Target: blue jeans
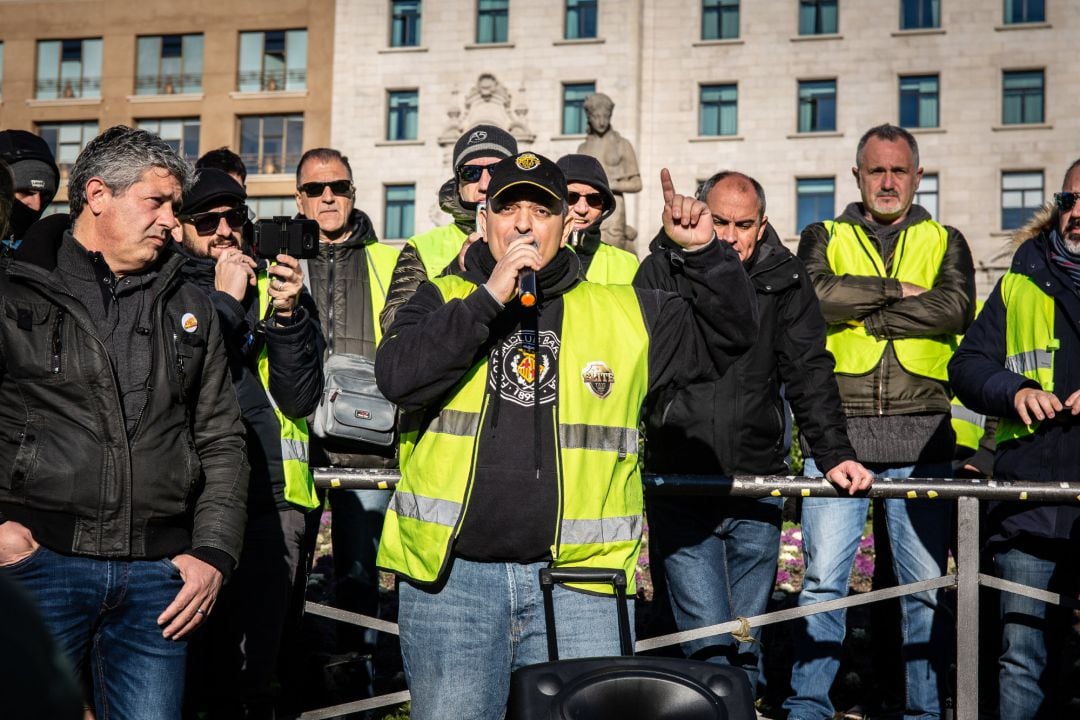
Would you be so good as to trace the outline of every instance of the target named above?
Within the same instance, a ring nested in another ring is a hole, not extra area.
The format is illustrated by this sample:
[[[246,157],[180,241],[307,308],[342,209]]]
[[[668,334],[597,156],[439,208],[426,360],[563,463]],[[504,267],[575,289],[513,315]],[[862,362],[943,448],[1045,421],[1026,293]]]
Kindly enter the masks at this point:
[[[765,611],[776,577],[783,498],[752,500],[737,498],[669,497],[648,497],[647,516],[651,534],[661,555],[670,602],[678,630],[684,631],[729,621],[737,617],[752,617]],[[738,641],[728,634],[683,643],[682,648],[687,657],[743,668],[755,689],[758,679],[758,644]],[[760,627],[751,632],[756,641],[760,639]]]
[[[177,569],[168,559],[152,561],[125,561],[61,555],[42,546],[24,560],[0,569],[2,573],[22,586],[35,600],[53,636],[74,667],[81,667],[88,658],[93,681],[93,698],[97,720],[137,718],[141,720],[175,720],[180,717],[185,680],[186,640],[165,640],[156,619],[175,598],[183,583]]]
[[[869,498],[810,498],[803,499],[801,520],[806,568],[799,606],[847,597],[850,575],[867,516]],[[941,717],[941,685],[945,680],[951,637],[947,612],[942,606],[942,590],[904,596],[901,601],[906,691],[906,720],[921,720]],[[834,708],[828,695],[839,667],[847,614],[842,610],[812,615],[800,622],[796,636],[795,657],[791,683],[794,693],[784,704],[791,720],[820,720],[833,717]],[[886,520],[893,551],[893,567],[901,585],[945,575],[951,528],[951,504],[944,501],[889,499],[885,501]],[[865,464],[878,478],[951,477],[950,462],[894,466],[869,463]],[[812,477],[822,476],[813,461],[808,459],[803,474]]]
[[[538,572],[549,564],[480,563],[454,557],[445,583],[434,590],[418,588],[406,581],[399,582],[399,626],[404,667],[412,701],[412,720],[498,720],[503,717],[508,697],[510,672],[520,667],[548,661],[543,601]],[[620,655],[620,648],[615,600],[611,597],[589,594],[555,586],[553,596],[560,659]],[[632,629],[633,600],[627,600]]]
[[[1055,674],[1047,669],[1059,655],[1063,639],[1070,635],[1070,612],[1037,600],[1002,591],[1000,605],[1003,630],[1001,654],[999,660],[999,715],[1002,720],[1032,720],[1038,718],[1058,718],[1066,716],[1054,691]],[[998,575],[1004,579],[1043,589],[1064,593],[1075,597],[1078,585],[1076,560],[1073,551],[1056,559],[1053,553],[1041,552],[1037,555],[1017,548],[1011,548],[994,553],[994,562]]]

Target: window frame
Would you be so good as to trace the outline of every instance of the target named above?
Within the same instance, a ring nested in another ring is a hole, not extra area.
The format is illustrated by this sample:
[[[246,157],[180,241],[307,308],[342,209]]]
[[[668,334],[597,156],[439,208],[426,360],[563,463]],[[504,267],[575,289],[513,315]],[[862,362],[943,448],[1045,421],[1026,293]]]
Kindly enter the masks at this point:
[[[135,120],[137,128],[150,131],[170,145],[176,153],[193,164],[199,157],[199,146],[201,142],[201,116],[187,116],[185,117],[148,118]],[[166,137],[160,133],[162,123],[180,123],[180,138]],[[195,137],[191,138],[188,131],[193,125],[195,129]],[[194,148],[187,147],[191,140],[194,140]],[[175,139],[177,147],[172,147]],[[156,131],[152,126],[157,125]]]
[[[294,172],[304,149],[303,135],[305,122],[304,113],[272,113],[241,115],[237,117],[237,129],[239,154],[244,162],[249,175],[267,174],[280,175]],[[282,123],[281,146],[280,152],[273,156],[265,151],[266,138],[270,137],[265,132],[266,121],[279,119]],[[259,123],[258,143],[253,165],[250,160],[252,153],[245,151],[244,123],[256,119]],[[281,167],[275,166],[271,171],[266,171],[267,160],[279,162]],[[290,133],[290,127],[294,127],[299,120],[299,138],[295,138],[295,133]]]
[[[59,121],[40,122],[35,124],[35,133],[45,140],[54,156],[61,178],[61,185],[65,182],[68,176],[70,168],[74,163],[78,155],[90,140],[97,136],[100,131],[100,122],[96,119],[89,120]],[[65,152],[65,147],[69,147],[73,144],[70,140],[63,142],[61,136],[63,129],[72,129],[79,126],[81,136],[77,150],[72,155]],[[51,131],[55,130],[55,137],[51,143],[50,138],[45,134],[46,130]],[[65,160],[66,153],[70,157],[70,161]]]
[[[584,101],[590,95],[596,93],[596,80],[591,81],[569,82],[562,82],[560,122],[560,133],[565,136],[587,135],[588,131],[588,122],[584,107]],[[573,88],[579,93],[583,92],[579,98],[570,98],[569,94]],[[577,109],[574,123],[568,122],[570,118],[569,113]],[[571,125],[579,126],[576,131]]]
[[[1041,23],[1046,22],[1046,4],[1045,0],[1003,0],[1003,24],[1007,25],[1037,23]],[[1037,3],[1038,5],[1038,17],[1029,17],[1035,8],[1029,7]],[[1014,18],[1018,14],[1023,16],[1022,19],[1010,19],[1010,9],[1014,10],[1011,14]],[[1017,5],[1021,6],[1019,14],[1016,9]]]
[[[827,79],[797,80],[797,98],[798,102],[797,119],[797,133],[802,134],[830,132],[835,132],[837,127],[838,91],[836,78]],[[831,99],[831,110],[832,118],[831,127],[822,127],[820,118],[824,113],[822,103]],[[804,96],[804,91],[813,90],[812,85],[825,86],[826,84],[831,85],[831,98],[823,95],[816,95],[808,93]],[[804,111],[806,107],[810,108],[809,127],[803,127]]]
[[[239,31],[238,45],[236,87],[239,92],[265,92],[306,91],[308,71],[308,29],[295,27],[286,29]],[[259,70],[245,69],[247,47],[247,41],[258,39]],[[280,34],[281,50],[267,51],[267,39],[270,35],[276,44]],[[280,56],[280,69],[267,68],[268,58]],[[296,63],[290,64],[290,56],[295,60],[297,54],[304,58],[301,70]],[[300,45],[302,40],[302,47],[295,47],[290,51],[290,42]]]
[[[415,235],[416,192],[416,183],[388,183],[384,185],[383,201],[384,219],[382,236],[384,240],[406,240]],[[391,199],[391,191],[407,189],[412,193],[408,199]],[[392,219],[401,226],[400,230],[396,230],[397,235],[391,233]]]
[[[738,135],[738,83],[733,81],[728,83],[703,83],[699,85],[698,99],[699,103],[698,124],[698,137],[729,137]],[[734,93],[734,97],[730,99],[721,96],[714,100],[706,100],[706,93],[709,89],[721,92],[731,89]],[[733,108],[734,112],[733,125],[730,132],[724,132],[725,109]],[[715,132],[708,131],[706,120],[706,110],[714,110],[716,115]]]
[[[101,95],[103,49],[103,37],[98,37],[45,39],[36,41],[35,90],[34,98],[40,100],[79,99],[99,99]],[[56,75],[43,78],[42,71],[47,58],[43,57],[45,48],[56,45]],[[73,87],[71,76],[65,77],[71,70],[70,66],[65,69],[65,64],[78,62],[78,76]],[[88,59],[88,43],[96,43],[96,69],[87,67],[95,60],[92,50]],[[65,58],[78,43],[78,60]],[[50,91],[43,91],[44,83],[55,83],[56,87]],[[72,94],[66,95],[69,88]]]
[[[940,75],[936,73],[902,75],[898,76],[898,126],[910,129],[920,129],[939,128],[941,123],[940,80]],[[914,98],[917,122],[913,123],[904,123],[905,96]],[[932,92],[924,92],[921,87],[917,87],[912,90],[905,90],[905,80],[909,83],[922,81],[930,79],[934,80],[934,88]],[[924,104],[932,101],[934,120],[932,124],[923,124],[921,120],[924,109]]]
[[[414,88],[386,90],[386,125],[385,140],[389,142],[404,142],[417,140],[419,135],[419,88]]]
[[[598,38],[599,22],[599,5],[598,0],[565,0],[564,40],[579,40],[594,39]],[[585,34],[588,30],[588,25],[591,18],[591,34]],[[571,16],[572,12],[576,13],[575,22],[572,23]],[[572,25],[577,25],[574,34],[570,33]],[[584,25],[586,30],[581,31]]]
[[[508,42],[509,34],[509,0],[476,0],[476,22],[475,43],[479,45],[486,44],[502,44]],[[490,38],[485,38],[483,33],[490,30]],[[485,3],[492,5],[491,7],[484,7]],[[494,7],[493,3],[499,3],[499,7]],[[490,21],[489,28],[486,21]]]
[[[999,204],[1000,214],[999,219],[1001,231],[1006,232],[1020,228],[1037,211],[1042,207],[1046,196],[1046,186],[1045,169],[1038,170],[1014,170],[1001,172]],[[1021,204],[1017,207],[1023,217],[1016,220],[1014,225],[1006,221],[1006,212],[1011,210],[1016,213],[1017,208],[1006,208],[1006,193],[1021,193]],[[1037,175],[1039,180],[1038,195],[1038,200],[1028,205],[1026,201],[1028,193],[1036,192],[1033,187],[1026,187],[1021,183],[1023,178],[1031,178]],[[1006,187],[1006,180],[1010,178],[1021,181],[1020,183],[1013,187]]]
[[[937,29],[941,27],[941,13],[940,0],[900,0],[899,7],[899,29],[903,31]],[[907,16],[906,8],[912,3],[917,3],[916,20],[913,24],[906,24]],[[922,17],[928,14],[930,19]]]
[[[830,35],[839,33],[839,5],[838,0],[799,0],[798,5],[799,13],[798,32],[799,36],[810,37],[817,35]],[[811,9],[813,29],[807,30],[804,26],[804,9]],[[825,21],[823,11],[832,8],[832,29],[823,28]]]
[[[187,33],[185,34],[151,35],[141,35],[136,38],[136,62],[134,91],[136,95],[165,95],[203,92],[202,84],[205,53],[205,38],[203,33]],[[179,82],[173,82],[171,92],[165,78],[171,79],[173,74],[163,73],[165,38],[180,38],[180,70],[175,75]],[[152,74],[143,72],[142,66],[144,41],[151,41],[158,40],[158,46],[155,54],[156,68]],[[187,48],[189,44],[193,45],[195,37],[199,39],[197,51],[193,47],[189,55]],[[193,72],[188,71],[190,65]],[[152,90],[144,91],[145,87]],[[197,61],[194,56],[197,52]]]
[[[422,0],[390,0],[390,18],[389,47],[420,47],[422,40]],[[415,12],[399,11],[398,5],[407,5],[415,7]]]
[[[820,176],[818,177],[796,177],[795,187],[796,195],[796,223],[795,234],[799,234],[810,224],[835,217],[836,197],[836,176]],[[816,195],[825,195],[825,192],[801,192],[802,183],[822,183],[827,182],[831,185],[828,193],[830,206],[829,212],[822,217],[820,212],[812,213],[815,219],[804,222],[804,211],[802,203],[804,197],[809,199]]]
[[[1002,70],[1001,90],[1002,94],[1001,123],[1008,126],[1039,125],[1046,122],[1046,76],[1045,69],[1037,68],[1035,69],[1009,70]],[[1020,80],[1023,76],[1038,76],[1040,85],[1037,90],[1021,87],[1007,88],[1008,79]],[[1038,101],[1037,119],[1028,117],[1029,110],[1028,101],[1036,96]],[[1019,102],[1016,106],[1020,120],[1008,120],[1010,101]]]
[[[940,210],[940,200],[941,196],[940,191],[941,186],[939,173],[935,172],[924,172],[919,182],[919,188],[914,192],[913,203],[921,206],[929,212],[932,219],[938,220]],[[933,197],[933,208],[929,207],[923,199]],[[926,189],[929,184],[933,184],[933,189]]]
[[[739,39],[741,32],[741,0],[702,0],[701,7],[701,20],[700,37],[702,41],[719,40],[730,40]],[[725,35],[725,30],[732,15],[734,16],[734,29],[732,33]],[[714,29],[710,26],[715,24],[715,35],[708,31]]]

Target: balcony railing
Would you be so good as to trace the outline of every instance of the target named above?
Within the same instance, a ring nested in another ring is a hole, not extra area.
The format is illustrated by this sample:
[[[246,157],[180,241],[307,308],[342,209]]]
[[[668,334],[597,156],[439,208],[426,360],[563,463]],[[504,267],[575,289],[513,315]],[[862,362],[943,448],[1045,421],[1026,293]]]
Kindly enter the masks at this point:
[[[40,99],[59,99],[96,98],[100,97],[101,78],[85,76],[81,80],[63,79],[37,79],[35,86],[35,98]]]
[[[306,81],[307,73],[305,68],[296,70],[264,71],[239,71],[237,77],[237,86],[240,91],[260,91],[273,92],[289,90],[301,90],[306,89]]]

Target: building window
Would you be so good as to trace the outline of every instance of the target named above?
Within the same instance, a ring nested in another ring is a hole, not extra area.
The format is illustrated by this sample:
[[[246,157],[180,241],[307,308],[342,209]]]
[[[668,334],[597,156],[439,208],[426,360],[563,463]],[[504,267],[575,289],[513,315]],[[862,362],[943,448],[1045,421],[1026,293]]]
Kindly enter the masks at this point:
[[[1045,0],[1004,0],[1004,22],[1008,24],[1045,22]]]
[[[815,132],[836,131],[836,80],[820,80],[818,81],[799,81],[799,103],[798,132]]]
[[[915,194],[913,202],[921,206],[929,213],[932,218],[937,219],[939,212],[939,182],[937,174],[925,173],[922,177],[918,189]]]
[[[597,0],[566,0],[566,14],[565,39],[584,39],[597,37]]]
[[[175,119],[154,119],[138,121],[138,127],[156,134],[170,145],[174,151],[189,161],[193,163],[199,158],[200,118],[177,118]]]
[[[508,39],[508,28],[509,0],[477,0],[477,21],[476,40],[477,44],[492,43],[505,43]]]
[[[702,85],[700,89],[700,103],[699,136],[729,136],[737,134],[737,84],[723,84],[721,85]]]
[[[139,37],[137,43],[137,63],[135,93],[139,95],[149,94],[202,93],[203,54],[203,36],[199,34],[183,35],[149,36]]]
[[[35,94],[36,99],[82,98],[100,98],[102,48],[102,39],[89,39],[38,41],[37,46],[37,74]]]
[[[584,107],[584,101],[590,95],[596,92],[594,83],[563,84],[562,135],[571,135],[586,134],[588,125]]]
[[[291,173],[295,170],[302,154],[304,120],[302,115],[285,115],[246,116],[239,119],[240,133],[240,154],[249,174],[274,174]]]
[[[1031,71],[1007,71],[1003,73],[1003,105],[1002,120],[1003,124],[1039,124],[1044,122],[1044,74],[1041,69]]]
[[[306,90],[307,60],[307,31],[303,29],[296,30],[240,33],[239,67],[237,88],[242,92]]]
[[[408,184],[406,185],[385,185],[385,192],[384,215],[385,219],[383,239],[408,239],[414,234],[415,195],[415,185]]]
[[[834,204],[835,182],[833,178],[811,178],[809,179],[797,179],[797,224],[795,230],[798,234],[807,226],[813,223],[834,218]]]
[[[410,47],[419,46],[420,42],[421,20],[421,0],[391,0],[391,27],[390,46],[395,47]]]
[[[418,91],[414,90],[406,91],[392,91],[388,93],[387,140],[394,141],[416,140],[418,136]]]
[[[702,0],[702,25],[701,36],[702,40],[734,39],[739,37],[739,0]]]
[[[906,128],[935,128],[939,126],[939,79],[937,75],[921,75],[919,76],[901,76],[899,83],[899,103],[900,113],[899,124]]]
[[[74,164],[79,154],[88,142],[98,134],[98,125],[97,121],[75,122],[38,124],[38,134],[45,140],[53,154],[59,168],[62,182],[66,181],[70,167]]]
[[[246,201],[247,205],[258,219],[271,219],[275,217],[292,217],[297,211],[295,196],[269,196],[267,197],[248,197]]]
[[[1039,172],[1004,172],[1002,177],[1001,216],[1001,230],[1011,230],[1021,227],[1043,204],[1044,196],[1043,173]]]
[[[901,0],[901,12],[900,27],[903,30],[940,28],[940,0]]]
[[[799,0],[799,35],[834,34],[838,32],[838,15],[837,0]]]

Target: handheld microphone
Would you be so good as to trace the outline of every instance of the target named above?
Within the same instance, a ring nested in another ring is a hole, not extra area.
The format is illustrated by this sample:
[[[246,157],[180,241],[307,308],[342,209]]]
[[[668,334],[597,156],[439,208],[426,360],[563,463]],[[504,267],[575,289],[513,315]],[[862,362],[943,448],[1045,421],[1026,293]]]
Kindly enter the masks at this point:
[[[521,305],[525,307],[532,307],[536,304],[537,296],[537,288],[535,271],[530,268],[523,268],[519,274],[519,296]],[[534,241],[532,246],[537,247],[537,243]]]

